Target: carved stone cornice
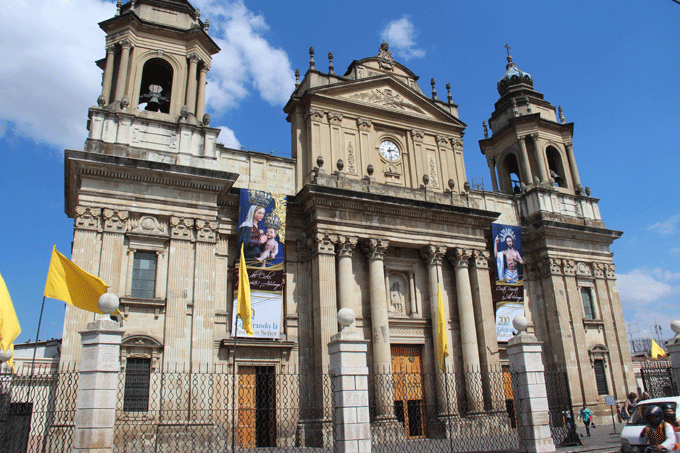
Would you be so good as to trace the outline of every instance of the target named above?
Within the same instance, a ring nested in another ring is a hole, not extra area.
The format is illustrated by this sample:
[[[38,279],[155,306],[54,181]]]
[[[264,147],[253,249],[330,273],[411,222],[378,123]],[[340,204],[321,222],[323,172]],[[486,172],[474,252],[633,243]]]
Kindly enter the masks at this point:
[[[311,107],[305,115],[305,119],[310,119],[313,121],[322,121],[324,116],[327,113],[323,110],[319,109],[313,109]]]
[[[335,245],[338,240],[338,236],[334,234],[324,233],[315,233],[313,237],[309,239],[309,244],[311,248],[311,253],[314,255],[324,254],[327,255],[335,255]]]
[[[77,206],[75,210],[76,214],[74,217],[74,226],[76,229],[80,229],[98,231],[100,227],[101,212],[101,208],[94,208],[83,206]]]
[[[341,124],[343,118],[343,114],[335,112],[328,112],[327,115],[329,122],[334,125],[338,125]]]
[[[474,249],[472,252],[472,258],[471,262],[474,268],[481,269],[489,269],[489,261],[491,256],[491,252],[487,250],[479,249]]]
[[[453,250],[453,254],[449,254],[449,259],[452,265],[456,268],[468,268],[470,259],[472,256],[472,249],[456,248]]]
[[[357,118],[356,122],[359,129],[360,130],[366,131],[370,130],[372,126],[372,122],[370,119],[362,118]]]
[[[122,210],[113,210],[107,208],[103,210],[104,222],[104,231],[112,233],[125,233],[127,229],[127,220],[129,217],[128,211]]]
[[[194,241],[194,220],[189,218],[170,217],[170,221],[171,239],[179,240]]]
[[[358,243],[358,237],[339,235],[337,237],[336,252],[338,256],[345,257],[351,257],[355,248]]]
[[[414,142],[422,142],[424,138],[424,131],[415,129],[412,129],[411,132]]]
[[[573,276],[577,273],[576,272],[577,269],[575,260],[567,259],[563,259],[562,262],[563,268],[563,272],[565,276]]]
[[[440,266],[447,252],[447,247],[439,245],[429,245],[420,249],[420,254],[425,263],[428,267],[433,266]]]
[[[369,260],[383,260],[385,256],[387,249],[389,245],[389,241],[384,239],[370,239],[363,244],[363,250]]]
[[[546,277],[552,275],[563,275],[562,266],[562,259],[558,258],[549,257],[545,257],[540,260],[538,264],[540,271],[542,277]]]
[[[213,243],[217,242],[217,233],[218,223],[215,221],[208,221],[201,219],[197,219],[196,221],[197,241]]]

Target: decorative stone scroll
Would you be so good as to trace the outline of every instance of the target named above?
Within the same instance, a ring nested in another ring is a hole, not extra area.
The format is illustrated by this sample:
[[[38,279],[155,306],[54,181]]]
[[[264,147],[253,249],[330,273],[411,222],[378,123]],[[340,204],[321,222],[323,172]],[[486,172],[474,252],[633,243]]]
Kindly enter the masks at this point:
[[[127,220],[129,217],[129,211],[121,210],[103,209],[104,219],[104,231],[108,232],[119,233],[125,233],[127,226]]]
[[[316,233],[310,240],[310,245],[312,249],[312,254],[322,254],[335,255],[335,245],[338,240],[338,236],[334,234],[324,233]]]
[[[415,129],[412,129],[411,132],[412,137],[415,142],[422,142],[424,138],[424,131]]]
[[[337,256],[352,256],[355,248],[358,243],[358,238],[350,236],[339,235],[337,236],[336,251]]]
[[[367,131],[371,129],[372,123],[371,119],[361,118],[361,117],[356,120],[359,130]]]
[[[305,119],[310,119],[313,121],[322,121],[324,116],[327,113],[323,110],[317,109],[311,109],[311,107],[307,113],[306,112]]]
[[[329,122],[334,125],[338,125],[341,124],[343,118],[343,114],[335,112],[328,112],[327,115]]]
[[[194,225],[194,220],[187,218],[171,217],[170,219],[171,239],[185,240],[190,241],[194,239],[193,229]]]
[[[389,240],[379,239],[369,239],[364,245],[364,252],[369,260],[375,260],[373,259],[383,260],[385,256],[389,244]]]
[[[208,242],[215,243],[217,239],[217,233],[218,223],[215,221],[208,221],[201,219],[196,219],[197,235],[197,240],[203,242]]]
[[[101,208],[94,208],[83,206],[77,206],[75,210],[76,212],[75,219],[74,217],[75,228],[80,229],[92,230],[96,231],[99,230],[100,224]]]

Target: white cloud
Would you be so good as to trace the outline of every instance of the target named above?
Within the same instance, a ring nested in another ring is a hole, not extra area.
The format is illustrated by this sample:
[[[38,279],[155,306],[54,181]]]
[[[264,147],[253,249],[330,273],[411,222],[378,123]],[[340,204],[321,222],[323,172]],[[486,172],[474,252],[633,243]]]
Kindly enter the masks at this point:
[[[671,255],[672,254],[675,254],[680,255],[680,248],[674,247],[673,246],[670,250]]]
[[[425,56],[425,51],[419,48],[415,42],[418,32],[406,14],[400,19],[389,23],[381,34],[381,38],[389,43],[392,48],[396,50],[397,55],[407,61],[413,58],[421,58]]]
[[[217,126],[221,131],[219,138],[219,142],[224,144],[226,147],[238,149],[242,146],[236,137],[234,131],[229,128],[225,126]]]
[[[105,56],[105,34],[96,24],[115,15],[115,0],[17,0],[0,15],[0,60],[0,80],[4,81],[0,95],[0,137],[11,133],[61,148],[80,148],[86,137],[87,108],[95,104],[101,89],[102,72],[93,62]],[[213,0],[198,0],[195,5],[208,12],[211,25],[210,34],[222,49],[214,58],[207,88],[208,105],[216,115],[235,107],[254,91],[271,105],[284,105],[294,87],[294,75],[286,52],[270,45],[263,35],[268,29],[263,17],[250,12],[242,2],[224,3]],[[233,134],[225,131],[222,140],[238,143]]]
[[[672,216],[662,222],[658,222],[648,227],[648,230],[658,230],[660,233],[665,235],[674,233],[677,225],[680,223],[680,214]]]
[[[623,307],[644,304],[650,304],[664,297],[669,296],[678,290],[669,284],[663,282],[656,278],[653,271],[643,268],[638,268],[626,274],[617,274],[617,283],[622,304]]]

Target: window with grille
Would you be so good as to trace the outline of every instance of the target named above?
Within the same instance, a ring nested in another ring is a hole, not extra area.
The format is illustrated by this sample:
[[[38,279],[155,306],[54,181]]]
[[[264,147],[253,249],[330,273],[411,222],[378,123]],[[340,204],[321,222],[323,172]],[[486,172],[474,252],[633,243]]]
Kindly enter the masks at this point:
[[[148,411],[149,394],[150,372],[151,358],[128,358],[126,364],[123,410],[129,412],[139,412]]]
[[[604,360],[594,360],[594,368],[598,395],[607,395],[609,394],[604,364]]]
[[[156,270],[157,264],[157,256],[155,252],[139,251],[134,253],[132,280],[130,293],[132,297],[147,299],[153,299],[155,296]]]
[[[580,288],[584,310],[585,319],[593,320],[597,319],[596,312],[592,295],[592,289],[589,287],[582,287]]]

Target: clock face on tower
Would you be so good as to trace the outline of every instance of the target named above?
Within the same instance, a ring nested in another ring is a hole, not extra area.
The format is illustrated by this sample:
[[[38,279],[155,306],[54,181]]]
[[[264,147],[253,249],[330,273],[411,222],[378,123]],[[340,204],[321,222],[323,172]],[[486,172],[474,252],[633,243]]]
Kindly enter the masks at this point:
[[[385,140],[381,142],[379,149],[380,149],[380,155],[388,161],[393,162],[399,160],[400,152],[398,146],[393,142],[389,140]]]

